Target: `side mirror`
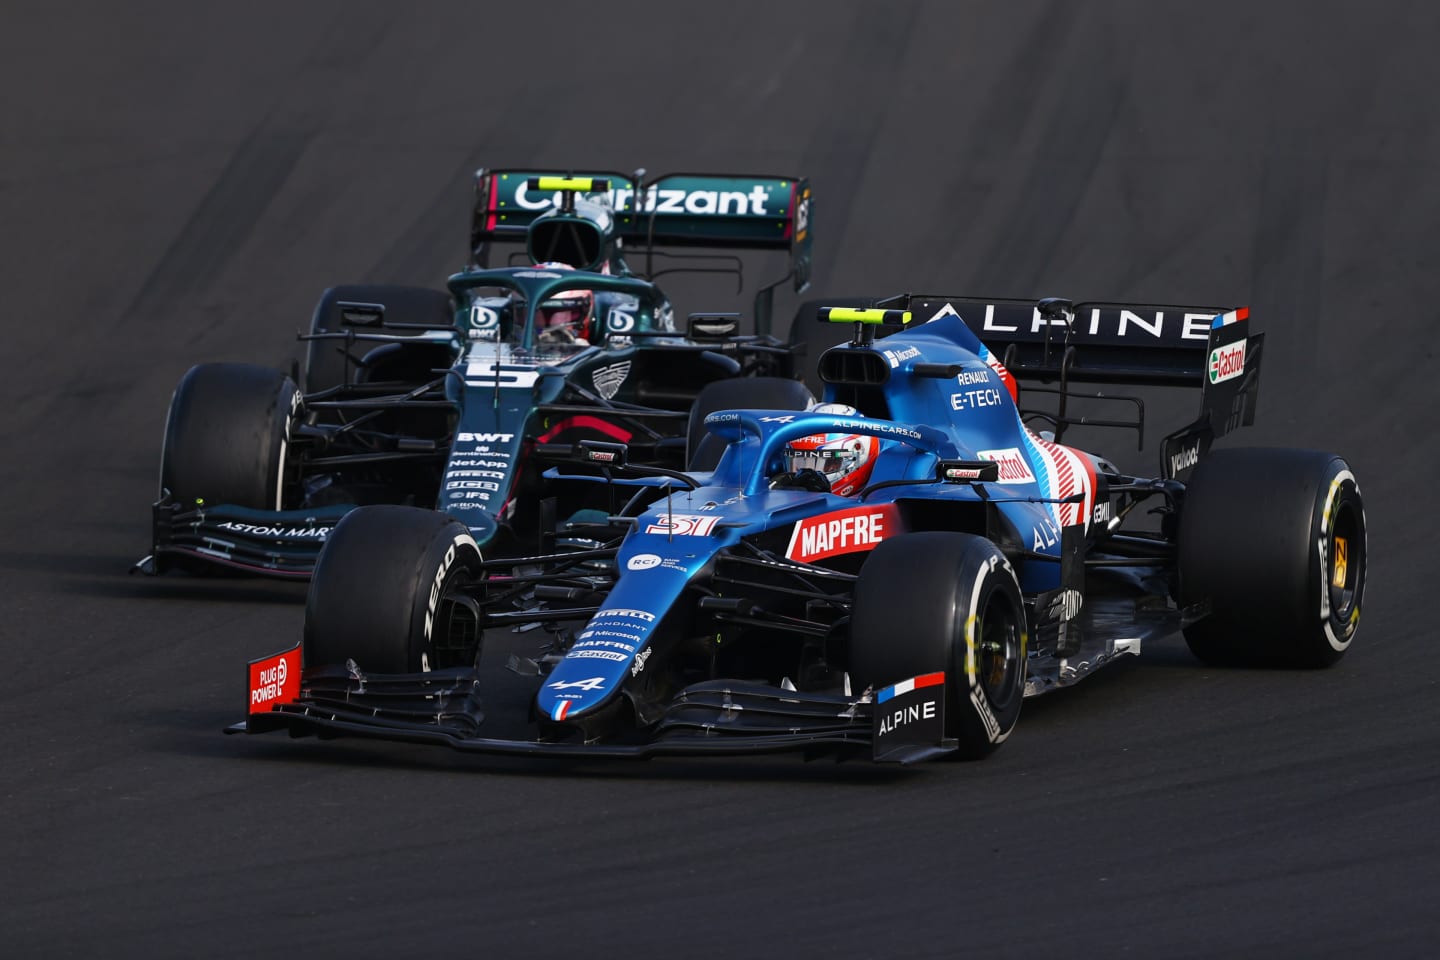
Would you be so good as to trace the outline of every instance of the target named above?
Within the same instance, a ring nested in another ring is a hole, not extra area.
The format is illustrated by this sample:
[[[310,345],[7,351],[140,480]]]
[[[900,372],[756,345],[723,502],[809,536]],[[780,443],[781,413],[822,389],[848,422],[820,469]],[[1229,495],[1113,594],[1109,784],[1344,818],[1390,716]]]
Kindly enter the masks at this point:
[[[687,335],[690,339],[700,341],[723,340],[736,335],[739,330],[740,315],[736,313],[690,313],[687,318]]]
[[[581,462],[608,467],[625,467],[628,456],[628,448],[627,444],[592,440],[582,440],[574,446],[575,459]]]
[[[993,461],[942,460],[937,464],[936,477],[940,482],[951,483],[998,482],[998,464]]]
[[[374,327],[383,326],[385,310],[384,304],[341,301],[335,304],[340,313],[342,323],[349,326],[357,326]]]

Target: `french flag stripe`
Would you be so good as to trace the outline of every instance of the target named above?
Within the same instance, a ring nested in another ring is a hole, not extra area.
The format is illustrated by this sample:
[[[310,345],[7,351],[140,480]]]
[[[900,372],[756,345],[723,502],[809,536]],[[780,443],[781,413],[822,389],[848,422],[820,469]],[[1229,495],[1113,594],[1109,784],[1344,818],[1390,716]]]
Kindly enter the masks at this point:
[[[552,712],[552,719],[556,721],[560,721],[564,719],[571,705],[571,701],[565,700],[557,703]]]
[[[883,703],[899,695],[911,692],[916,689],[937,685],[944,683],[945,676],[943,672],[936,672],[909,679],[883,689],[876,694],[876,703]]]
[[[1236,322],[1248,319],[1248,306],[1216,316],[1212,323],[1212,327],[1218,327],[1235,323]]]

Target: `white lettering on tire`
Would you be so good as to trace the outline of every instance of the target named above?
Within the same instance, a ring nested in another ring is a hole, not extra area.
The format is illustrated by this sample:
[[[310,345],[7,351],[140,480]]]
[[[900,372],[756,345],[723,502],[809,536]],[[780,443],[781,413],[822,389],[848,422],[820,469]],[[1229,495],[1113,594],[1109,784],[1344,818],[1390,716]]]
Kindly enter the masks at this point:
[[[1001,742],[1005,737],[1001,734],[999,723],[992,710],[983,691],[977,687],[973,687],[969,694],[969,699],[976,712],[980,716],[982,723],[985,727],[989,740],[993,743]]]
[[[977,611],[982,591],[988,578],[1003,565],[1007,575],[1014,576],[1010,564],[1002,557],[992,555],[975,574],[964,630],[964,635],[966,646],[965,669],[969,690],[968,699],[986,730],[990,743],[1001,744],[1008,736],[1011,731],[1001,729],[979,681],[976,648]],[[1022,663],[1024,639],[1022,635]]]

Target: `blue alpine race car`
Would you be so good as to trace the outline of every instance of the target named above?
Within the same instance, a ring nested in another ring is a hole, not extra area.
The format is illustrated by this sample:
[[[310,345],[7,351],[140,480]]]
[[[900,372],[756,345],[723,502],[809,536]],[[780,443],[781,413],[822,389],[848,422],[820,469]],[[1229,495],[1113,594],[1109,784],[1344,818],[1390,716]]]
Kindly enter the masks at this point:
[[[1249,333],[1248,310],[904,295],[865,309],[821,309],[821,320],[853,324],[854,336],[820,358],[824,400],[808,409],[724,409],[703,421],[720,454],[712,469],[701,473],[631,463],[627,444],[591,439],[547,449],[549,479],[607,490],[612,507],[575,514],[551,552],[519,559],[488,558],[464,524],[444,514],[401,506],[365,506],[347,513],[326,542],[309,589],[303,642],[250,665],[248,719],[231,730],[355,735],[444,744],[464,750],[576,757],[727,753],[799,749],[907,762],[948,754],[981,758],[1012,734],[1024,698],[1064,687],[1176,630],[1206,663],[1321,667],[1340,660],[1356,634],[1366,572],[1365,514],[1356,478],[1334,454],[1280,449],[1210,449],[1213,440],[1253,420],[1264,335]],[[1198,386],[1200,415],[1163,439],[1158,477],[1127,476],[1103,457],[1061,442],[1076,424],[1142,429],[1143,412],[1118,418],[1080,411],[1086,402],[1139,408],[1138,399],[1083,391],[1088,383]],[[493,640],[509,627],[534,648],[509,654],[507,666],[534,685],[523,736],[485,737],[482,721],[487,631]]]

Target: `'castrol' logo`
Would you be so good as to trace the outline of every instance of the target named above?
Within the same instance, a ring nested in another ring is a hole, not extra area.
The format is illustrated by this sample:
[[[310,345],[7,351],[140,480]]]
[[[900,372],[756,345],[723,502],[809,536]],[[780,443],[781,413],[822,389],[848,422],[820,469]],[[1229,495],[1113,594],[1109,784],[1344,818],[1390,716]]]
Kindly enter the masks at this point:
[[[976,451],[980,459],[994,461],[998,466],[998,483],[1005,484],[1034,483],[1035,477],[1028,463],[1017,448]]]
[[[1232,344],[1219,347],[1210,352],[1208,366],[1208,375],[1210,383],[1219,383],[1241,375],[1245,371],[1246,341],[1242,340]]]

